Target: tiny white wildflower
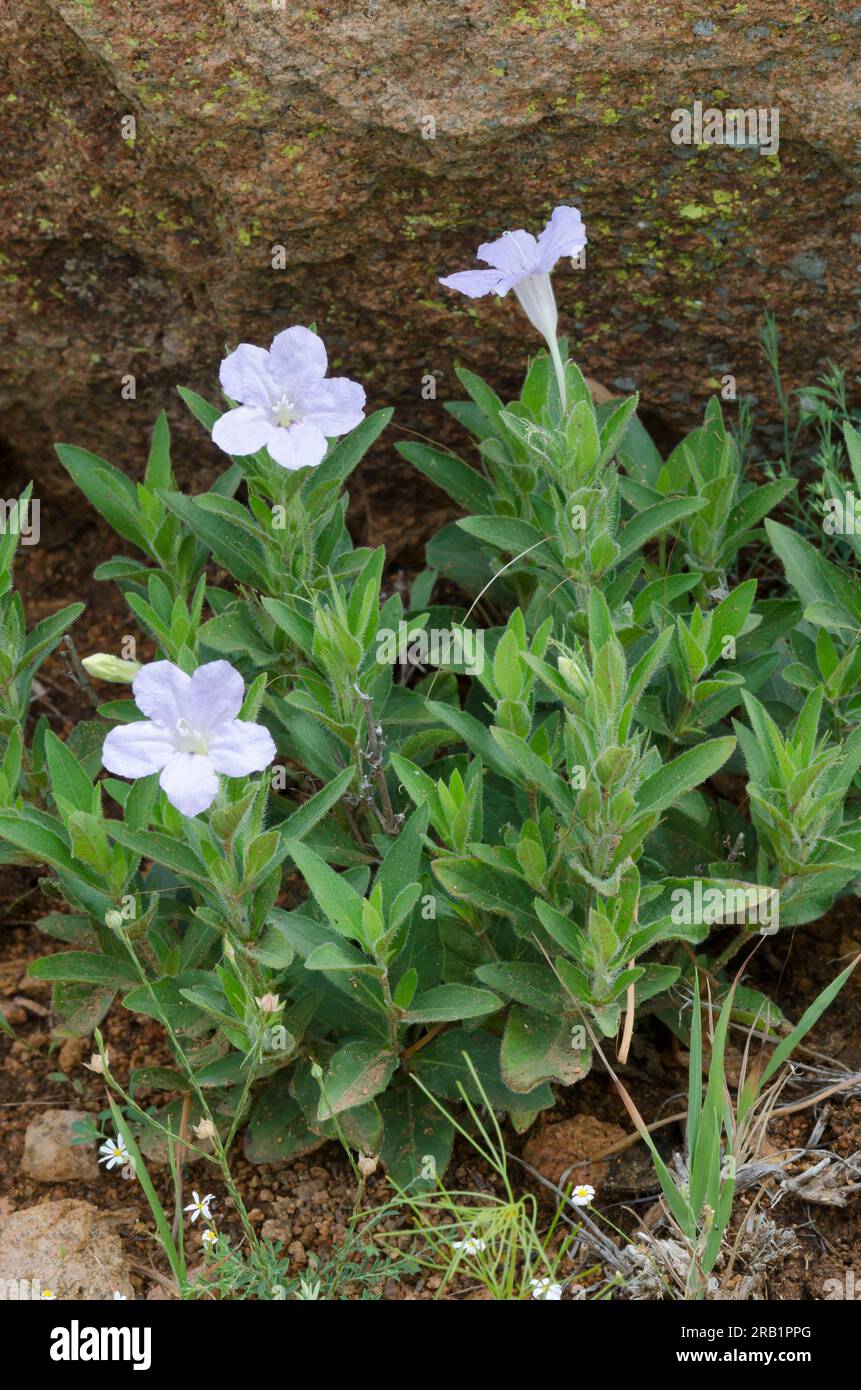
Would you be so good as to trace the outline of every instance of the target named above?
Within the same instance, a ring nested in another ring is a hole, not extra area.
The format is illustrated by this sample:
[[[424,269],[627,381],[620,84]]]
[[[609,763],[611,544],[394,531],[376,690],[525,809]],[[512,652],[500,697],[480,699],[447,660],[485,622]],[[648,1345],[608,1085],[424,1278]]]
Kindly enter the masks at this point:
[[[217,1233],[213,1229],[209,1228],[202,1233],[202,1242],[205,1249],[214,1249],[218,1239]]]
[[[41,1298],[44,1300],[52,1300],[56,1298],[56,1295],[50,1290],[46,1289],[41,1292]]]
[[[113,1301],[127,1301],[128,1296],[123,1294],[119,1291],[115,1290],[113,1294]]]
[[[549,1278],[540,1278],[531,1280],[533,1298],[545,1301],[561,1301],[563,1290],[561,1285],[554,1282]]]
[[[580,1184],[573,1189],[570,1199],[571,1204],[575,1206],[589,1206],[595,1197],[595,1191],[594,1187],[588,1184]]]
[[[467,1255],[472,1255],[480,1253],[486,1250],[487,1246],[485,1240],[477,1237],[470,1236],[460,1241],[451,1241],[451,1248],[454,1250],[460,1250]]]
[[[108,1170],[118,1166],[127,1164],[131,1159],[122,1136],[113,1140],[109,1140],[101,1145],[99,1151],[101,1155],[99,1162],[105,1163]]]
[[[207,1194],[202,1199],[197,1191],[193,1189],[192,1194],[192,1202],[183,1209],[191,1215],[191,1222],[194,1223],[200,1215],[208,1221],[212,1220],[210,1206],[215,1200],[215,1194]]]

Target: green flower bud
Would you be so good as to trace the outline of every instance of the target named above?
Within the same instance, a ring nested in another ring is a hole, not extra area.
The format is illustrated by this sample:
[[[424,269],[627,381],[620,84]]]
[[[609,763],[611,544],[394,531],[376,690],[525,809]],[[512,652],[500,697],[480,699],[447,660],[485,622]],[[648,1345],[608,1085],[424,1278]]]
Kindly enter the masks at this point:
[[[131,683],[140,670],[142,663],[135,661],[122,659],[106,653],[96,653],[82,659],[82,664],[87,673],[94,678],[115,683]]]

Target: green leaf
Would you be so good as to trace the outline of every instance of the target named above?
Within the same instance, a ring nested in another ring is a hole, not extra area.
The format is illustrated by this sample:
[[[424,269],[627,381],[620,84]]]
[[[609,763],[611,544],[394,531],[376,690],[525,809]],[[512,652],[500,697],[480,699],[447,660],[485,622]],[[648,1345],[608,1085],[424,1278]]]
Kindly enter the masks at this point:
[[[619,534],[618,539],[621,548],[616,560],[617,566],[642,548],[647,541],[659,534],[668,530],[680,521],[702,510],[706,505],[705,499],[697,497],[670,499],[648,508],[631,519]]]
[[[0,813],[0,840],[6,839],[36,860],[75,873],[80,867],[72,857],[66,841],[61,837],[59,823],[56,831],[19,812],[6,811]]]
[[[443,984],[420,993],[414,999],[410,1008],[404,1015],[403,1022],[408,1023],[426,1023],[456,1021],[480,1016],[493,1012],[500,1007],[502,1002],[498,996],[488,991],[465,985]]]
[[[53,795],[60,811],[80,810],[89,813],[93,813],[93,787],[85,771],[75,756],[52,731],[48,729],[45,740],[45,747]]]
[[[137,494],[134,484],[122,473],[106,461],[84,449],[69,445],[57,444],[55,448],[61,463],[90,502],[116,532],[149,554],[149,546],[141,522]]]
[[[292,840],[287,843],[287,849],[306,881],[312,894],[329,922],[341,935],[361,941],[363,937],[362,926],[362,899],[343,876],[336,873],[312,850],[298,841]]]
[[[398,1058],[389,1052],[382,1051],[374,1043],[353,1043],[338,1050],[332,1057],[328,1073],[321,1085],[322,1093],[318,1110],[318,1120],[324,1121],[354,1107],[366,1104],[385,1089],[394,1072]]]
[[[211,876],[205,864],[182,842],[163,832],[137,830],[118,821],[104,821],[104,828],[111,837],[135,853],[167,868],[182,877],[187,877],[199,882],[211,883]]]
[[[493,496],[493,490],[487,480],[455,455],[441,452],[422,443],[413,441],[403,442],[398,441],[394,448],[416,468],[444,491],[452,499],[471,513],[480,514],[488,512]]]
[[[533,1010],[549,1015],[557,1019],[564,1010],[567,1002],[552,970],[545,964],[516,961],[512,962],[499,961],[479,965],[475,971],[476,976],[484,983],[503,996],[513,999]]]
[[[785,569],[788,580],[806,605],[821,604],[838,613],[845,626],[857,629],[861,624],[861,588],[850,574],[845,574],[827,560],[808,542],[789,528],[771,520],[766,520],[765,525],[770,540]]]
[[[262,547],[241,529],[222,517],[213,515],[194,500],[179,493],[162,490],[158,494],[166,505],[210,551],[215,559],[238,581],[257,587],[262,583],[266,584],[267,572],[266,560]]]
[[[727,761],[735,747],[736,740],[730,736],[707,741],[688,750],[661,768],[641,785],[637,800],[637,813],[659,812],[670,806],[686,792],[702,784]]]
[[[401,1189],[420,1190],[435,1186],[437,1179],[443,1176],[451,1157],[455,1131],[452,1123],[415,1084],[408,1082],[392,1087],[377,1100],[384,1121],[384,1137],[381,1156],[392,1182]]]
[[[491,544],[504,552],[519,556],[533,550],[548,539],[539,531],[528,523],[514,518],[505,518],[493,516],[465,517],[456,523],[461,530]]]
[[[276,1162],[309,1154],[324,1142],[324,1137],[310,1128],[301,1105],[291,1093],[291,1071],[281,1070],[270,1081],[254,1108],[245,1135],[245,1154],[250,1162],[256,1164]]]
[[[115,957],[75,951],[68,951],[37,959],[29,966],[29,974],[38,979],[75,982],[120,989],[126,988],[137,980],[133,966],[124,964]]]
[[[528,1093],[542,1082],[556,1080],[565,1085],[573,1085],[587,1074],[591,1060],[589,1052],[572,1045],[571,1020],[559,1017],[551,1018],[544,1014],[514,1006],[509,1012],[501,1049],[501,1068],[503,1080],[516,1093]]]
[[[363,420],[360,424],[333,447],[319,467],[311,471],[305,490],[315,488],[323,483],[343,483],[392,419],[393,411],[390,407],[377,411]]]

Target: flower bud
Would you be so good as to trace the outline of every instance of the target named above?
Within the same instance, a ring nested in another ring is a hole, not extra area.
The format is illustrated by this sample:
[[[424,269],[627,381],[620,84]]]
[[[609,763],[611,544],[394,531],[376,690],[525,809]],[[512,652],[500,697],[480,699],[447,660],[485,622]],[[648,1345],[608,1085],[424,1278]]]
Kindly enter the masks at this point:
[[[199,1140],[204,1141],[214,1139],[216,1135],[216,1130],[215,1126],[211,1120],[204,1118],[196,1125],[192,1126],[193,1132]]]
[[[115,683],[131,683],[142,667],[139,661],[122,659],[106,653],[96,653],[82,659],[82,665],[89,675],[97,679]]]
[[[261,1012],[271,1014],[277,1013],[281,1006],[281,1004],[278,994],[267,993],[262,996],[254,998],[256,1003]]]
[[[98,1053],[91,1054],[90,1062],[84,1064],[85,1068],[97,1074],[102,1075],[106,1074],[108,1067],[108,1053],[106,1049],[103,1056]]]
[[[124,923],[122,913],[114,909],[107,912],[105,916],[105,923],[108,928],[115,931],[122,930]]]
[[[363,1177],[368,1177],[372,1175],[376,1172],[378,1164],[376,1157],[360,1153],[357,1160],[357,1165]]]

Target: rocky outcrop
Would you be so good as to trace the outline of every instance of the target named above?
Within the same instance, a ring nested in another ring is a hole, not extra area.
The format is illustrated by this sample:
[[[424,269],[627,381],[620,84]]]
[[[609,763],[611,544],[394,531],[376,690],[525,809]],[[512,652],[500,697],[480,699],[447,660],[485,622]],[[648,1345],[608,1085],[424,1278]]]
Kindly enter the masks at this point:
[[[21,1170],[27,1176],[39,1182],[91,1182],[99,1176],[95,1145],[74,1144],[76,1126],[88,1118],[85,1112],[69,1109],[45,1109],[29,1123],[25,1136]]]
[[[122,1243],[110,1220],[89,1203],[72,1200],[48,1201],[13,1213],[0,1220],[0,1263],[5,1297],[45,1297],[93,1300],[112,1299],[117,1292],[129,1298],[134,1296]]]
[[[55,437],[87,444],[133,472],[141,466],[148,427],[165,402],[177,426],[185,479],[206,483],[220,460],[183,414],[172,387],[188,383],[213,399],[222,349],[240,339],[266,343],[284,325],[316,321],[336,367],[364,381],[373,404],[396,404],[400,426],[452,438],[443,401],[463,395],[452,372],[457,359],[488,375],[502,392],[515,387],[534,341],[514,302],[468,302],[440,288],[436,276],[470,265],[477,242],[510,226],[539,226],[556,202],[575,202],[590,233],[586,267],[557,276],[561,322],[587,372],[625,392],[635,382],[650,406],[678,424],[691,425],[722,374],[736,375],[739,392],[767,393],[754,334],[764,306],[777,314],[788,382],[810,379],[829,356],[858,365],[856,146],[861,9],[764,0],[688,6],[680,0],[588,0],[584,9],[566,0],[240,0],[8,0],[0,24],[8,71],[3,102],[1,438],[18,474],[34,472],[46,494],[61,484],[49,448]],[[698,101],[724,112],[735,107],[779,110],[779,149],[769,156],[757,144],[675,145],[673,113]],[[385,438],[367,468],[392,472],[394,505],[407,481]]]

